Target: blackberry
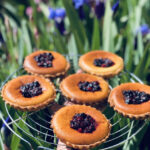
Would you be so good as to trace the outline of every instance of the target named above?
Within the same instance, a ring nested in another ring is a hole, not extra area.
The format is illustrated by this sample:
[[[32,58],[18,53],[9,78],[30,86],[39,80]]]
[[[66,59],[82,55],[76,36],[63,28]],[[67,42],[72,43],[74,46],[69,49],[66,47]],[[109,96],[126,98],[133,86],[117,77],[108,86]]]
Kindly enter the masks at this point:
[[[34,81],[36,82],[28,83],[20,87],[20,91],[24,97],[29,98],[40,95],[41,93],[42,95],[42,87],[41,89],[40,85],[38,81]]]
[[[88,92],[93,92],[102,90],[101,89],[101,88],[98,81],[89,82],[87,81],[80,81],[78,84],[78,88],[79,86],[80,90]]]
[[[109,67],[114,65],[114,62],[107,58],[98,58],[100,59],[95,59],[94,61],[94,65],[100,67]]]
[[[79,113],[81,114],[75,114],[71,121],[70,122],[70,127],[78,131],[78,132],[85,133],[91,133],[96,130],[97,124],[96,122],[91,116],[84,113]]]
[[[126,90],[122,92],[124,96],[125,102],[128,104],[140,104],[144,102],[146,102],[150,100],[150,94],[148,94],[144,92],[137,91],[133,90]]]
[[[36,61],[38,66],[41,67],[46,67],[44,68],[52,67],[52,62],[54,58],[52,54],[50,53],[44,53],[40,54],[34,57],[35,61]]]

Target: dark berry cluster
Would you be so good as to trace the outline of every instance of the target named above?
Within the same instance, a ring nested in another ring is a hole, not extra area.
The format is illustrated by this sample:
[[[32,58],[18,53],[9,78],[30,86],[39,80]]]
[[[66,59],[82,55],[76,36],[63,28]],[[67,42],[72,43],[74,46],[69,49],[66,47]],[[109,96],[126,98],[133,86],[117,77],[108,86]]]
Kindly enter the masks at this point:
[[[70,122],[70,127],[78,131],[78,132],[85,133],[91,133],[96,130],[97,124],[96,122],[91,116],[84,113],[79,113],[81,114],[75,114],[75,115]]]
[[[150,100],[150,94],[148,94],[144,92],[137,91],[131,90],[125,90],[124,92],[123,90],[124,99],[125,97],[125,102],[128,104],[140,104],[144,102],[148,102],[146,101]]]
[[[40,85],[38,81],[34,81],[36,82],[28,83],[20,87],[20,90],[23,96],[27,98],[29,98],[40,95],[41,93],[42,95],[42,87],[41,89]]]
[[[114,65],[114,62],[107,58],[98,58],[100,59],[96,59],[95,58],[94,63],[95,66],[104,67],[109,67]]]
[[[100,91],[101,89],[98,81],[89,82],[87,81],[83,82],[85,81],[80,81],[78,84],[78,85],[80,89],[80,90],[85,91],[91,92]]]
[[[41,67],[46,67],[44,68],[52,67],[52,61],[54,58],[52,54],[50,53],[43,53],[41,54],[34,57],[34,58],[37,63],[38,66]]]

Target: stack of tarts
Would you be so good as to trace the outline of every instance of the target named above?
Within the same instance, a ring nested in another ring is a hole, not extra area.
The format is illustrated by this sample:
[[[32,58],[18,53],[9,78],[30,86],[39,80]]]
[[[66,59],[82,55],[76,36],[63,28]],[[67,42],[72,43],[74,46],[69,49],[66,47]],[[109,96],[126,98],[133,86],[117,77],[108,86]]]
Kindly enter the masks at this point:
[[[107,99],[112,108],[126,117],[139,119],[143,119],[150,116],[150,87],[148,86],[137,83],[129,83],[123,84],[115,88],[110,92],[108,83],[104,80],[114,76],[121,72],[123,68],[123,59],[120,57],[112,53],[103,51],[92,51],[80,57],[79,62],[79,66],[85,73],[81,73],[70,75],[62,80],[60,84],[60,91],[67,101],[63,104],[66,106],[58,110],[54,115],[51,123],[55,133],[59,140],[68,146],[77,149],[90,149],[104,142],[109,136],[111,128],[111,125],[104,115],[99,110],[103,110],[106,105]],[[52,82],[47,78],[52,78],[64,75],[66,74],[70,66],[65,57],[58,53],[53,51],[47,51],[38,51],[34,52],[25,58],[24,65],[23,65],[25,70],[32,75],[24,75],[11,80],[2,88],[2,96],[6,103],[9,104],[15,108],[24,111],[33,111],[41,109],[48,106],[48,104],[53,103],[56,96],[55,88]]]

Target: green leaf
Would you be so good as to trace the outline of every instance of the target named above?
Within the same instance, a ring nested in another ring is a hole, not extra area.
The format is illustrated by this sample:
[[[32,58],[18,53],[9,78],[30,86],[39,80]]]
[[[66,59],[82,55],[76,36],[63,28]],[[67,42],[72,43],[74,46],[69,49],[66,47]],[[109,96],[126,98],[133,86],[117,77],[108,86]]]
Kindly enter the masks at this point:
[[[92,50],[100,49],[100,29],[99,22],[95,16],[94,20],[93,29],[92,42]]]
[[[82,47],[80,46],[85,44],[87,39],[86,34],[84,27],[79,18],[77,13],[74,8],[71,2],[73,1],[63,0],[63,3],[65,7],[67,14],[68,17],[70,22],[71,29],[74,34],[75,38],[77,41],[77,46],[79,50],[80,53],[84,53],[84,49],[80,48]]]
[[[111,38],[111,32],[112,18],[112,12],[110,4],[110,1],[108,1],[110,0],[106,1],[106,8],[104,17],[103,30],[103,49],[106,51],[110,51],[111,50],[110,45],[112,39]]]
[[[5,150],[2,139],[1,132],[0,135],[0,150]]]
[[[67,53],[68,50],[66,46],[65,42],[63,38],[60,34],[58,30],[56,28],[56,34],[52,34],[53,38],[54,44],[57,50],[58,51],[63,54],[63,53]]]
[[[19,137],[14,134],[13,134],[10,146],[12,150],[18,150],[19,145],[21,140]],[[16,126],[14,124],[13,126],[14,130],[17,134],[21,136],[21,135]],[[20,120],[18,124],[18,126],[22,127],[24,124],[22,120]],[[27,114],[25,113],[21,116],[23,117]]]
[[[24,37],[24,41],[26,48],[25,54],[27,55],[31,53],[32,51],[32,46],[31,42],[30,37],[27,26],[27,23],[24,19],[21,24],[22,26],[22,33]]]
[[[75,72],[77,71],[79,67],[78,66],[78,53],[76,45],[74,35],[73,37],[73,33],[71,36],[68,44],[69,56],[73,61],[73,65]]]
[[[24,44],[23,40],[24,42],[23,38],[23,34],[22,36],[21,31],[19,28],[18,33],[19,40],[18,43],[18,61],[19,65],[21,65],[23,61],[24,53]]]
[[[150,61],[147,60],[149,60],[150,50],[150,42],[145,49],[144,52],[143,56],[140,61],[139,63],[135,69],[134,73],[140,78],[143,79],[144,75],[143,77],[143,70],[145,73],[145,71],[148,67],[150,65]],[[148,65],[147,63],[148,61]]]

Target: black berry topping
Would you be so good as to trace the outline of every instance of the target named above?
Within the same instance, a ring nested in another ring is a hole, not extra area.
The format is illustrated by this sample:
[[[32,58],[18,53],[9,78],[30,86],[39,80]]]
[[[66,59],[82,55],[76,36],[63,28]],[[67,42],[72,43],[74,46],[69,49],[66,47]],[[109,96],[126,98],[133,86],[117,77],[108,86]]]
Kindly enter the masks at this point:
[[[81,80],[78,84],[78,85],[80,89],[80,90],[90,92],[100,91],[101,89],[101,88],[98,81],[89,82],[87,81],[83,82],[85,81],[82,82]]]
[[[91,133],[96,130],[97,124],[96,122],[91,116],[84,113],[79,113],[81,114],[75,114],[75,115],[70,122],[70,127],[76,130],[81,133]]]
[[[42,95],[42,87],[41,89],[40,85],[38,81],[34,81],[36,82],[28,83],[20,87],[20,90],[23,96],[27,98],[29,98],[40,95],[41,93]]]
[[[50,53],[44,53],[40,54],[34,57],[35,61],[36,61],[38,66],[41,67],[46,67],[44,68],[52,67],[52,61],[54,58],[52,54]]]
[[[124,99],[125,97],[125,102],[128,104],[142,104],[140,103],[146,102],[150,100],[150,94],[148,94],[144,92],[131,90],[125,90],[124,92],[123,90]]]
[[[109,67],[114,65],[114,62],[107,58],[98,58],[100,59],[95,59],[94,61],[94,65],[100,67]]]

